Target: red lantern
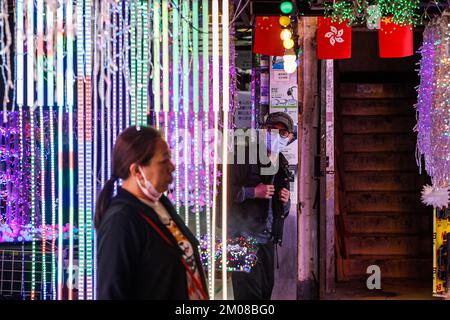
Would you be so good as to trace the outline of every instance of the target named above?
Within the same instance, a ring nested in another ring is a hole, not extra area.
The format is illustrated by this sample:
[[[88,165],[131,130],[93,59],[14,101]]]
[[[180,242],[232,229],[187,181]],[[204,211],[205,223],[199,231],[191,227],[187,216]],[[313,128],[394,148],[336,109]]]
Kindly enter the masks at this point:
[[[317,44],[317,55],[318,59],[346,59],[351,58],[352,28],[352,27],[348,25],[346,20],[341,23],[338,21],[332,22],[331,18],[318,17]]]
[[[280,56],[284,55],[284,49],[280,35],[282,28],[278,21],[280,16],[256,16],[254,36],[253,53],[266,55],[273,56]]]
[[[381,58],[394,58],[405,57],[413,55],[413,30],[412,25],[399,25],[393,22],[391,17],[387,17],[381,20],[379,32],[379,49]]]

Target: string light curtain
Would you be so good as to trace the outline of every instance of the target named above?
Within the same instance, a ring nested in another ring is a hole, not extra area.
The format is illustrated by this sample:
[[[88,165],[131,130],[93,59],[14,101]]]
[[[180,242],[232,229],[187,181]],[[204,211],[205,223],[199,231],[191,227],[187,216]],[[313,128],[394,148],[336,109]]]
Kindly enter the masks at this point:
[[[134,0],[110,1],[88,0],[16,0],[14,8],[8,8],[8,2],[3,0],[0,4],[0,67],[3,83],[3,108],[0,127],[1,144],[0,191],[0,242],[29,242],[31,255],[30,264],[25,266],[27,275],[22,280],[30,283],[29,299],[96,299],[96,240],[93,219],[97,194],[111,176],[112,148],[118,134],[126,127],[152,125],[162,129],[173,151],[177,170],[168,195],[197,236],[207,234],[209,256],[207,270],[210,295],[214,295],[214,270],[215,208],[226,203],[216,203],[217,186],[222,183],[218,163],[227,159],[218,157],[225,149],[219,129],[233,128],[227,115],[234,110],[235,91],[234,48],[228,22],[233,12],[227,1],[209,0]],[[15,24],[8,23],[8,15],[13,11]],[[226,242],[226,231],[222,235],[222,244]],[[222,269],[225,279],[227,268]]]

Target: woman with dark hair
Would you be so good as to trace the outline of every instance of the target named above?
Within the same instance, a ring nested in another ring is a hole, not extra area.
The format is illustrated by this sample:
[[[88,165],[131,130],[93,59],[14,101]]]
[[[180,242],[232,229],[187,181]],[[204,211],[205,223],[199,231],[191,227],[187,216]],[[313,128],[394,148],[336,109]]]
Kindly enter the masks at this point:
[[[189,230],[177,214],[169,199],[163,195],[172,181],[172,173],[175,169],[171,159],[170,150],[158,131],[150,127],[128,127],[117,139],[113,152],[112,176],[105,185],[98,198],[95,215],[95,226],[97,230],[98,248],[97,252],[98,286],[97,299],[154,299],[199,300],[208,299],[205,279],[198,251],[198,241]],[[115,182],[122,178],[122,185],[118,190],[117,195],[112,198]]]

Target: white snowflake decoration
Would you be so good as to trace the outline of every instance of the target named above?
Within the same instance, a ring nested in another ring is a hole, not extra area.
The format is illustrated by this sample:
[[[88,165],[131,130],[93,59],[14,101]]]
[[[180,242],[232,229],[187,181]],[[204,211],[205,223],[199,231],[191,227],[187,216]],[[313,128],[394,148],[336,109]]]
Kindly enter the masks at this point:
[[[428,185],[423,186],[422,195],[422,202],[427,205],[430,205],[436,208],[440,208],[447,207],[450,201],[450,191],[448,188],[444,188],[436,187]]]

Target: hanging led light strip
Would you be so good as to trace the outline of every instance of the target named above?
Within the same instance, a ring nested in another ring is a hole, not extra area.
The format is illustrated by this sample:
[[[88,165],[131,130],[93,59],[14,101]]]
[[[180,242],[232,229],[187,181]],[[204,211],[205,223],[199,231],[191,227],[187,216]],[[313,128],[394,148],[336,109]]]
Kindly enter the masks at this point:
[[[86,261],[85,265],[86,269],[86,299],[91,300],[94,298],[95,287],[93,281],[93,273],[96,274],[93,266],[93,258],[95,261],[95,255],[93,256],[92,248],[93,244],[93,226],[92,226],[94,206],[93,195],[95,196],[96,189],[93,177],[95,171],[92,170],[92,159],[93,155],[92,140],[92,122],[93,118],[92,107],[92,62],[91,53],[92,49],[91,45],[92,41],[91,36],[91,5],[92,7],[91,0],[85,0],[84,11],[85,9],[85,30],[84,34],[85,42],[85,70],[85,148],[86,174],[86,185],[88,189],[91,188],[91,190],[85,194],[86,204],[86,218],[85,222],[86,236],[86,249]]]
[[[97,169],[98,149],[98,137],[97,133],[98,127],[98,105],[97,101],[98,97],[97,89],[98,59],[98,42],[96,41],[98,29],[98,2],[94,0],[92,7],[94,10],[94,16],[92,21],[94,21],[93,30],[94,41],[93,42],[93,61],[90,60],[90,55],[87,56],[87,62],[85,62],[91,66],[86,70],[92,75],[91,86],[89,87],[92,93],[92,99],[86,100],[89,104],[88,109],[92,101],[92,108],[91,121],[86,120],[87,126],[92,126],[91,133],[93,136],[90,143],[92,152],[91,153],[93,159],[92,164],[92,171],[88,177],[92,182],[92,190],[89,196],[92,204],[89,208],[91,211],[89,215],[91,218],[87,220],[87,224],[86,227],[88,231],[86,238],[87,271],[86,273],[88,290],[87,291],[87,297],[91,296],[94,300],[96,296],[96,239],[94,230],[92,226],[93,214],[95,207],[95,200],[97,193],[97,180],[96,178],[98,173]],[[92,20],[87,17],[91,16],[91,0],[85,0],[90,2],[86,5],[86,9],[87,29],[91,31],[90,22]],[[91,45],[92,41],[86,41],[86,46],[87,53]],[[90,139],[87,135],[86,140]],[[90,34],[88,31],[88,37]],[[92,194],[94,199],[92,199]]]
[[[123,122],[123,68],[123,43],[124,39],[123,18],[123,6],[121,2],[118,6],[118,27],[119,32],[118,49],[119,59],[118,64],[119,62],[118,71],[118,102],[119,120],[118,127],[119,133],[123,131],[124,127]]]
[[[37,0],[37,62],[36,66],[37,80],[37,103],[39,107],[44,106],[44,7],[43,0]]]
[[[194,164],[194,172],[195,178],[194,182],[195,190],[195,203],[196,225],[196,234],[199,239],[201,235],[200,224],[200,215],[199,192],[199,164],[200,160],[199,153],[200,153],[199,148],[200,141],[199,140],[199,117],[198,112],[195,112],[194,115],[194,158],[195,163]]]
[[[112,48],[112,42],[110,38],[112,30],[111,19],[111,3],[107,1],[106,5],[105,26],[106,33],[108,36],[104,38],[107,42],[105,55],[106,57],[105,65],[107,78],[106,79],[106,95],[105,99],[106,117],[106,136],[107,140],[106,149],[106,163],[108,164],[112,163],[112,136],[114,135],[112,122],[113,124],[115,110],[112,110],[111,95],[113,90],[112,88],[114,84],[112,81],[111,63]],[[106,176],[110,179],[112,172],[112,165],[106,165]]]
[[[142,27],[141,27],[143,35],[142,44],[141,69],[142,67],[141,76],[141,82],[140,80],[141,88],[141,124],[147,127],[148,101],[148,73],[149,51],[149,34],[147,26],[149,25],[149,18],[148,13],[149,11],[148,0],[142,2]]]
[[[165,140],[168,141],[168,132],[169,128],[168,117],[168,113],[170,108],[169,101],[169,77],[170,79],[169,71],[169,31],[168,0],[162,0],[162,50],[162,56],[163,64],[162,62],[163,78],[162,82],[163,88],[163,101],[164,123],[165,127],[164,132]]]
[[[64,125],[63,121],[64,107],[64,87],[63,58],[64,60],[63,51],[63,0],[59,0],[57,11],[57,73],[56,71],[57,78],[57,94],[58,116],[58,300],[62,300],[63,296],[63,217],[63,138],[63,131]]]
[[[92,158],[93,154],[92,141],[92,121],[93,117],[92,110],[92,62],[91,53],[92,49],[91,45],[92,41],[91,32],[91,17],[92,19],[91,8],[92,5],[91,0],[84,0],[84,14],[85,20],[84,24],[85,28],[84,36],[85,44],[85,126],[85,161],[86,165],[85,178],[86,187],[89,191],[85,193],[85,211],[85,228],[86,232],[85,241],[86,242],[85,249],[86,260],[85,264],[86,272],[86,299],[91,300],[93,299],[93,290],[95,293],[95,288],[93,284],[93,259],[95,259],[92,252],[93,232],[93,228],[92,224],[93,218],[93,209],[94,207],[93,194],[95,198],[95,182],[93,182]]]
[[[212,240],[215,244],[216,238],[215,228],[216,224],[217,200],[217,175],[218,153],[218,127],[220,104],[219,96],[220,98],[219,83],[220,79],[219,66],[219,59],[220,55],[219,50],[219,9],[218,0],[212,0],[212,35],[213,49],[212,60],[213,74],[212,78],[213,90],[212,94],[213,98],[214,126],[214,152],[213,175],[213,202],[212,225]],[[211,267],[211,279],[212,286],[211,291],[215,293],[215,270],[214,263]],[[212,260],[214,260],[215,254],[215,245],[212,245],[211,252]],[[210,298],[214,299],[214,295]]]
[[[24,102],[24,77],[23,79],[24,71],[24,0],[17,0],[16,5],[16,32],[15,36],[17,40],[16,43],[16,52],[17,56],[16,61],[16,102],[19,106],[23,106]]]
[[[228,150],[228,127],[229,105],[229,35],[229,7],[228,0],[223,0],[222,3],[222,88],[223,92],[222,101],[223,101],[222,105],[224,117],[223,124],[223,148],[222,157],[223,159],[222,186],[222,244],[227,244],[227,187],[228,183],[227,178]],[[227,245],[222,245],[222,271],[223,299],[227,300],[227,257]]]
[[[137,80],[137,96],[136,100],[137,108],[136,113],[137,111],[137,123],[140,127],[143,121],[142,116],[143,111],[142,98],[142,90],[143,86],[142,77],[143,41],[144,41],[143,34],[142,20],[141,5],[141,0],[138,0],[136,4],[137,12],[136,14],[137,18],[137,29],[136,36],[137,40],[136,42],[137,60],[136,58],[137,64],[137,70],[136,74]]]
[[[129,31],[126,32],[124,31],[124,48],[125,46],[124,61],[125,93],[126,93],[125,102],[125,127],[129,127],[132,124],[131,119],[132,119],[131,114],[131,107],[132,103],[131,103],[133,92],[133,86],[129,84],[131,80],[132,83],[132,78],[130,81],[130,70],[129,66],[134,62],[130,62],[130,52],[132,52],[133,48],[131,44],[131,35]],[[122,17],[125,21],[125,28],[121,29],[122,30],[128,30],[131,24],[130,15],[129,1],[127,0],[125,3],[125,11]]]
[[[31,300],[35,300],[36,274],[36,266],[35,262],[36,258],[35,212],[36,214],[35,199],[35,138],[34,134],[35,129],[34,116],[34,77],[27,77],[27,106],[30,112],[30,151],[31,181],[30,185],[31,199],[30,201],[31,219],[30,223],[32,232],[32,251],[31,274]],[[33,73],[34,73],[34,1],[28,0],[27,3],[27,71]]]
[[[16,42],[16,83],[16,102],[18,106],[19,116],[19,148],[20,152],[19,165],[19,170],[22,175],[23,170],[24,150],[23,136],[24,138],[23,117],[24,93],[24,23],[24,5],[23,0],[17,0],[16,5],[16,24],[17,24],[15,32]],[[22,182],[19,187],[19,191],[23,194],[24,193],[23,186]],[[23,223],[22,219],[19,220]]]
[[[69,147],[68,145],[69,165],[68,169],[69,179],[69,241],[68,274],[68,299],[73,301],[73,286],[74,254],[74,234],[73,232],[74,224],[74,145],[73,110],[74,112],[74,88],[73,84],[74,74],[73,66],[74,52],[73,47],[74,37],[73,14],[73,0],[67,0],[66,5],[66,17],[67,57],[66,64],[67,68],[66,73],[66,86],[67,102]]]
[[[184,200],[185,208],[185,222],[188,227],[189,225],[189,193],[188,172],[191,156],[188,149],[189,127],[188,119],[189,115],[189,76],[189,26],[188,22],[189,10],[189,0],[183,0],[182,7],[182,45],[183,91],[183,100],[184,122],[184,161],[184,180],[185,202]]]
[[[185,132],[183,141],[184,143],[184,194],[185,202],[184,200],[185,210],[185,222],[188,227],[189,225],[189,190],[188,173],[189,165],[191,157],[189,150],[188,145],[190,142],[188,138],[189,138],[188,112],[184,111],[184,132]]]
[[[78,247],[78,300],[85,300],[85,214],[86,210],[85,195],[86,186],[85,177],[85,169],[86,165],[85,158],[85,153],[84,136],[85,132],[84,123],[85,111],[84,80],[85,76],[84,71],[84,54],[84,33],[83,26],[84,22],[83,15],[84,0],[78,0],[76,5],[77,13],[77,100],[78,128],[77,132],[78,144],[78,221],[79,234]]]
[[[196,226],[196,234],[199,239],[200,237],[200,215],[199,192],[199,155],[200,151],[199,146],[199,116],[198,118],[200,100],[199,97],[199,35],[198,30],[199,26],[198,7],[198,0],[193,0],[192,5],[192,20],[193,24],[192,37],[193,51],[192,49],[193,63],[193,100],[194,122],[194,177],[194,182],[195,192],[194,190],[195,199],[194,206],[195,204]]]
[[[37,76],[37,104],[39,108],[40,142],[40,146],[41,182],[41,208],[42,244],[41,252],[42,278],[42,293],[41,298],[46,301],[47,298],[47,289],[46,250],[46,207],[45,184],[45,179],[46,175],[44,158],[45,158],[44,112],[43,110],[44,104],[44,5],[43,0],[38,0],[37,3]]]
[[[117,35],[116,31],[118,26],[118,4],[114,3],[112,7],[112,11],[113,21],[111,28],[112,38],[112,51],[111,55],[113,59],[113,63],[114,67],[112,75],[112,96],[113,94],[112,103],[112,118],[113,116],[112,125],[112,132],[113,130],[112,139],[112,146],[114,146],[116,141],[118,120],[117,117],[118,112],[117,95],[118,95],[117,90],[117,85],[118,65],[117,58],[118,46]],[[113,166],[109,166],[110,168]]]
[[[136,44],[136,38],[137,34],[136,27],[136,1],[131,0],[131,8],[130,12],[131,16],[130,20],[131,28],[130,38],[131,38],[130,46],[131,58],[131,89],[132,87],[131,96],[131,125],[137,125],[137,103],[136,101],[138,93],[137,86],[138,85],[137,80],[137,58],[136,49],[137,51]],[[127,3],[128,6],[128,0]]]
[[[154,108],[156,123],[156,128],[159,129],[159,116],[161,107],[160,87],[160,8],[160,0],[153,0],[153,98]]]
[[[106,39],[105,35],[106,21],[107,20],[106,13],[107,1],[106,3],[101,1],[100,8],[101,11],[100,14],[102,18],[100,25],[101,44],[100,51],[100,77],[99,86],[100,108],[100,156],[101,160],[100,173],[100,186],[102,189],[106,182],[106,158],[107,156],[106,151],[106,147],[105,120],[105,77],[106,79],[105,71],[106,61],[107,59],[106,54],[106,50],[107,44],[105,43]]]
[[[27,72],[34,72],[34,58],[35,60],[34,53],[34,1],[27,0],[27,5]],[[27,77],[27,103],[28,107],[34,107],[34,77]]]
[[[205,145],[205,177],[206,179],[205,184],[207,189],[206,192],[206,222],[208,241],[207,251],[208,249],[210,251],[215,242],[212,239],[211,228],[210,191],[210,161],[209,138],[209,59],[209,17],[208,0],[202,0],[202,62],[203,66],[202,71],[202,80],[203,108],[205,123],[205,137],[204,141]],[[211,274],[214,264],[214,256],[211,255],[207,265],[209,296],[213,297],[214,293],[212,290],[212,278]]]
[[[180,214],[180,158],[179,154],[180,150],[179,139],[180,135],[179,130],[179,65],[180,61],[179,56],[179,25],[180,21],[179,0],[173,0],[172,34],[172,104],[172,109],[174,114],[175,140],[175,163],[176,167],[175,184],[175,200],[176,212]]]
[[[51,253],[52,251],[51,260],[51,277],[52,299],[56,300],[57,296],[56,277],[56,258],[55,254],[56,250],[56,198],[55,190],[56,182],[55,177],[54,128],[53,112],[54,100],[54,20],[54,14],[53,7],[47,2],[46,9],[46,14],[47,32],[46,36],[47,42],[47,104],[49,108],[48,115],[49,113],[50,147],[50,176],[51,186],[51,218],[52,230]]]

